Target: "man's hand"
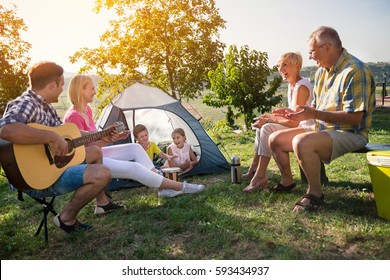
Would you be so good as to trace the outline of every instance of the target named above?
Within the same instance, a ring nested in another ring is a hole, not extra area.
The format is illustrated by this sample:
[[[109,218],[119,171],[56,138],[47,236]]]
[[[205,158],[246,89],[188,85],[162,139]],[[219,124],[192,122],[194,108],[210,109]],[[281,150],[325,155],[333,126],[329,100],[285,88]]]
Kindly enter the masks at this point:
[[[296,121],[300,121],[312,119],[315,119],[316,114],[316,110],[313,107],[304,105],[298,105],[297,108],[297,112],[295,112],[293,111],[287,114],[286,117],[292,120]]]
[[[54,137],[53,136],[52,141],[49,142],[50,149],[53,155],[57,155],[61,156],[67,154],[69,151],[68,142],[62,137],[59,134],[53,133]]]

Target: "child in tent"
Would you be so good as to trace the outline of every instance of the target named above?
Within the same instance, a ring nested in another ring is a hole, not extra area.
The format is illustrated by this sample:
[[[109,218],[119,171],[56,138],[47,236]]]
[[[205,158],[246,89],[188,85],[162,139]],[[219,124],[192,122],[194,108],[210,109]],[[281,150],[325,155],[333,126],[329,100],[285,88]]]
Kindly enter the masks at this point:
[[[166,161],[163,167],[179,167],[181,170],[180,174],[186,173],[194,167],[198,162],[197,158],[190,144],[186,143],[186,136],[184,130],[181,128],[176,128],[171,135],[174,142],[168,146],[167,152],[169,156],[176,156],[172,160],[170,159]]]
[[[134,127],[133,131],[134,139],[141,145],[148,155],[151,161],[152,160],[153,161],[155,155],[165,160],[172,160],[177,156],[168,155],[161,151],[161,150],[155,142],[149,141],[149,136],[147,128],[143,125],[139,124]]]

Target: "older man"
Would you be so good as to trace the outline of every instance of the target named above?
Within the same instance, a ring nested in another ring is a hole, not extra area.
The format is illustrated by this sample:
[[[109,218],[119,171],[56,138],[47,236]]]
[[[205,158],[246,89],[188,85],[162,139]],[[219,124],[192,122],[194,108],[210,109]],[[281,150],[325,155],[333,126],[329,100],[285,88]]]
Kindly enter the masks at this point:
[[[323,26],[313,31],[309,38],[309,58],[314,60],[319,68],[315,74],[314,87],[314,98],[312,106],[299,106],[297,112],[285,112],[286,116],[293,120],[315,119],[316,125],[302,133],[302,129],[290,129],[277,132],[271,135],[270,142],[274,157],[279,167],[282,176],[281,181],[273,190],[277,192],[288,192],[293,182],[289,160],[289,152],[293,151],[308,180],[308,188],[306,194],[296,204],[293,211],[314,210],[318,208],[323,204],[324,198],[320,181],[320,162],[328,163],[346,153],[357,150],[365,146],[368,141],[368,133],[371,127],[372,115],[375,105],[375,83],[372,73],[365,64],[350,54],[343,47],[337,31],[329,27]]]

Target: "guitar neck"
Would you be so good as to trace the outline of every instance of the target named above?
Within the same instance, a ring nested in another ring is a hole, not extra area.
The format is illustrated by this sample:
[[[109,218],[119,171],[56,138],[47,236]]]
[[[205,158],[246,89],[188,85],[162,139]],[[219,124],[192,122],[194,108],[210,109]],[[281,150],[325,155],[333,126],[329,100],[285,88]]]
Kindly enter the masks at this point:
[[[93,133],[73,139],[72,142],[74,148],[85,145],[93,141],[96,141],[109,135],[110,135],[114,128],[110,128],[108,129],[94,133]]]

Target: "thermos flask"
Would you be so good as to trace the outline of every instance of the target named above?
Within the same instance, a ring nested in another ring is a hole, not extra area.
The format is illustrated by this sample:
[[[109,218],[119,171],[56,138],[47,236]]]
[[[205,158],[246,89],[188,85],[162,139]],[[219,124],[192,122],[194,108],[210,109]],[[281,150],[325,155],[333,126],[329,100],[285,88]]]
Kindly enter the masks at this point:
[[[232,183],[238,184],[241,183],[241,171],[240,158],[237,156],[233,156],[231,159],[231,177]]]

